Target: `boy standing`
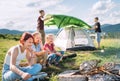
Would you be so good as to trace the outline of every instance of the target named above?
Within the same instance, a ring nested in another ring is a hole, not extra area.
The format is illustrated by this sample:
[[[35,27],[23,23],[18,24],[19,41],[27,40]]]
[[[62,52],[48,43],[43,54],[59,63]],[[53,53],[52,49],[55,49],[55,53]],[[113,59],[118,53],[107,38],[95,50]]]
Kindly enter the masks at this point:
[[[48,18],[45,18],[44,20],[45,12],[44,10],[41,10],[39,11],[40,15],[38,18],[37,23],[38,21],[37,27],[37,31],[41,34],[42,38],[42,42],[44,45],[45,41],[45,36],[44,25],[44,21],[50,19],[52,17]]]
[[[95,17],[94,21],[95,23],[93,28],[91,29],[94,29],[97,35],[96,38],[98,45],[98,50],[100,47],[101,35],[101,26],[99,20],[98,22],[99,18],[97,17]]]

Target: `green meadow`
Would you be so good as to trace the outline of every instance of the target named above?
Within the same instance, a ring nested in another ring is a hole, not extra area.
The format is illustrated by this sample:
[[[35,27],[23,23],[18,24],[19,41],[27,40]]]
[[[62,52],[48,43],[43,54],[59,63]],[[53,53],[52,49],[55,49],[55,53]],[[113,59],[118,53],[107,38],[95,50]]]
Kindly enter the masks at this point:
[[[47,79],[49,79],[48,81],[57,81],[57,75],[62,72],[69,69],[79,69],[80,62],[81,64],[84,61],[94,59],[98,59],[102,60],[101,64],[105,63],[106,62],[111,62],[120,63],[120,39],[114,38],[115,39],[110,38],[112,39],[108,38],[110,39],[102,39],[101,46],[101,47],[104,51],[105,52],[101,52],[101,50],[89,51],[79,51],[75,52],[77,55],[77,57],[73,58],[69,58],[60,62],[60,66],[59,67],[53,66],[50,67],[44,70],[42,70],[46,72],[50,75],[49,76],[45,81],[47,81]],[[8,49],[12,46],[13,46],[19,43],[19,41],[17,41],[10,39],[0,39],[0,72],[2,71],[2,67],[6,53]],[[0,74],[0,78],[1,80],[1,76]],[[65,53],[68,54],[68,52]],[[73,52],[72,52],[70,53],[75,53]],[[96,46],[96,41],[95,44]]]

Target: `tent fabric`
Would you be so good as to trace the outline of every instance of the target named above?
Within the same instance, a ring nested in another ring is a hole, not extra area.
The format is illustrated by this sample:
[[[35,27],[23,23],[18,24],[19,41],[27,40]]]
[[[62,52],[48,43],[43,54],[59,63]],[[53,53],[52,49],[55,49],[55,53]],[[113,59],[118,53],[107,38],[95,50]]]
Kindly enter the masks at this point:
[[[60,31],[56,37],[55,44],[56,46],[61,48],[61,49],[66,51],[68,49],[75,50],[79,49],[80,51],[80,48],[84,47],[86,50],[86,47],[89,47],[94,48],[94,45],[92,40],[89,35],[84,29],[88,29],[92,27],[80,19],[70,16],[64,15],[51,15],[51,18],[49,20],[45,21],[45,25],[49,26],[54,25],[55,25],[59,28],[63,28],[63,30],[60,30]]]
[[[65,28],[61,30],[60,31],[57,35],[55,40],[55,44],[56,46],[61,48],[61,49],[65,51],[68,50],[76,50],[74,51],[79,50],[91,50],[89,49],[94,50],[95,48],[95,47],[92,40],[89,35],[85,30],[78,28],[74,28],[70,27],[72,28]]]
[[[81,28],[86,29],[90,28],[92,27],[80,19],[70,16],[62,15],[51,15],[51,18],[45,22],[45,25],[49,25],[47,26],[51,25],[55,25],[59,28],[67,27],[70,26],[71,27],[72,26]]]

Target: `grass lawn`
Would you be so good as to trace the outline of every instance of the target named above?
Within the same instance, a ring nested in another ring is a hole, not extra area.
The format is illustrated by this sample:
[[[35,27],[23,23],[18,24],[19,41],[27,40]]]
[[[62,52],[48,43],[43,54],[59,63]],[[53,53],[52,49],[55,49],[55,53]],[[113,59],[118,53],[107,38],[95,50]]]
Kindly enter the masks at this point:
[[[101,52],[101,50],[91,51],[80,51],[75,53],[77,53],[77,57],[64,60],[61,62],[60,63],[60,67],[57,67],[53,66],[43,71],[47,72],[50,76],[50,81],[56,81],[57,77],[56,75],[59,74],[59,73],[69,69],[78,69],[81,62],[82,63],[84,61],[94,59],[100,59],[102,60],[101,64],[103,64],[105,62],[114,62],[119,63],[120,61],[120,39],[102,39],[101,46],[101,48],[104,48],[104,52]],[[8,49],[12,46],[17,44],[18,42],[19,41],[10,40],[0,39],[0,73],[2,69],[2,66],[4,59],[6,53]],[[0,81],[1,79],[1,74],[0,76]]]

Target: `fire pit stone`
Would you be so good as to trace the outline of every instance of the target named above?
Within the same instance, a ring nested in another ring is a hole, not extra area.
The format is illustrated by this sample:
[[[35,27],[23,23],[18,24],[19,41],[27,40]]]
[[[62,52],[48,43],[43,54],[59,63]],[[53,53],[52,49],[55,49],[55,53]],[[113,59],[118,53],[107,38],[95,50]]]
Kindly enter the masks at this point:
[[[58,77],[58,81],[120,81],[120,64],[116,64],[112,62],[106,63],[101,66],[97,66],[99,65],[97,64],[101,62],[96,60],[92,60],[90,61],[86,61],[80,64],[80,66],[79,70],[70,70],[64,71],[64,72],[59,74]]]
[[[64,72],[59,74],[58,77],[58,81],[88,81],[88,78],[86,76],[82,75],[72,75],[75,73],[79,71],[80,70],[66,70],[68,71],[64,71]]]

